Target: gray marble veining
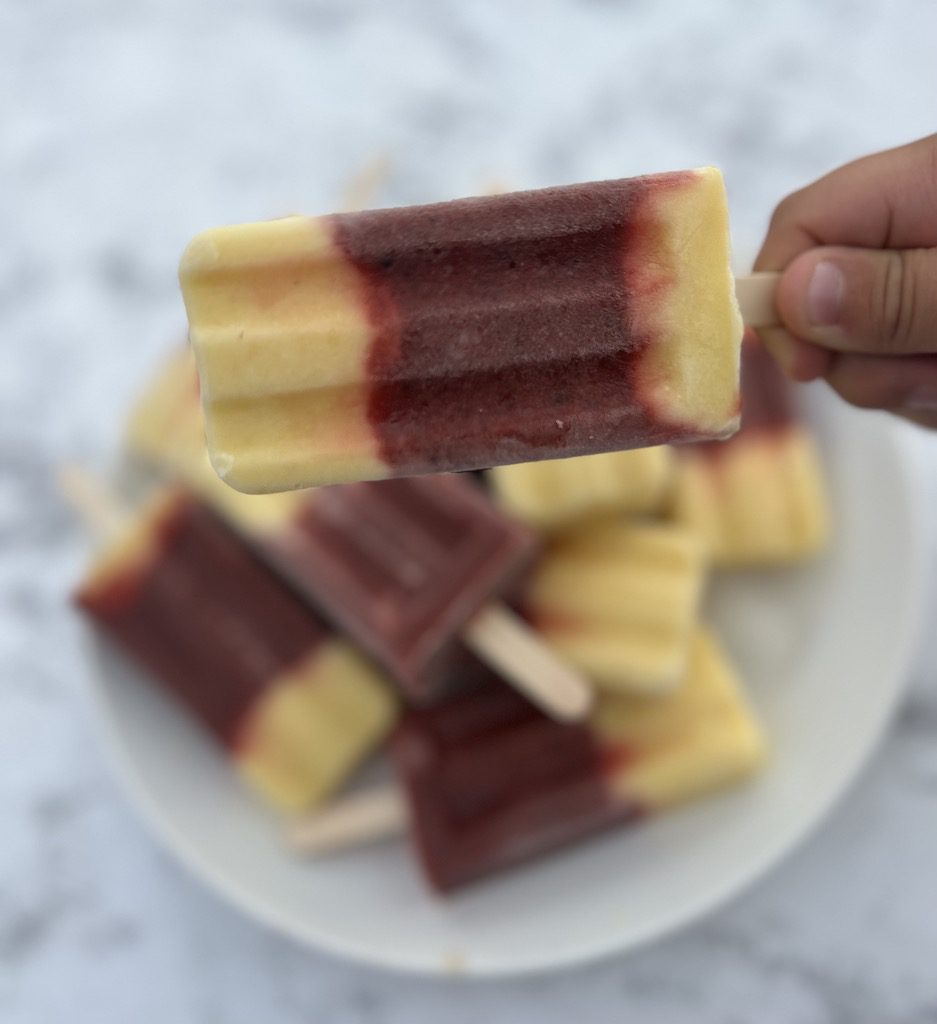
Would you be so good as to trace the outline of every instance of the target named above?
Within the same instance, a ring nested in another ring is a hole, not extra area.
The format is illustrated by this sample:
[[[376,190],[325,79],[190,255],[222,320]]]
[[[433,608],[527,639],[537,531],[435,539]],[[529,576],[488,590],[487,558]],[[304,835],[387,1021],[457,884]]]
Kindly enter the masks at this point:
[[[913,689],[887,740],[857,785],[815,837],[768,879],[699,926],[629,957],[546,978],[479,984],[429,982],[371,972],[303,950],[246,922],[196,885],[155,847],[114,787],[87,722],[77,631],[64,599],[84,560],[85,540],[56,496],[53,471],[65,459],[105,463],[132,391],[183,327],[174,266],[185,239],[202,225],[333,206],[349,176],[376,153],[392,159],[380,201],[403,202],[465,194],[495,179],[523,187],[714,162],[728,175],[739,255],[751,256],[772,206],[784,193],[848,158],[934,131],[936,10],[930,2],[759,5],[721,0],[709,4],[550,0],[536,4],[269,0],[140,2],[39,0],[0,5],[0,912],[0,1020],[24,1024],[59,1021],[212,1022],[511,1022],[640,1020],[705,1024],[930,1024],[937,1021],[937,693],[933,644],[921,657]]]

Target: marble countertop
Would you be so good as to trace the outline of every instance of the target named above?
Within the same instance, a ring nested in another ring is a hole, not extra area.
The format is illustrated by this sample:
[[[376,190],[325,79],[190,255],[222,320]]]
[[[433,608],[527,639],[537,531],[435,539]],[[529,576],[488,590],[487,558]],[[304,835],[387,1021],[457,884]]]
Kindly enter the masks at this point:
[[[936,9],[927,1],[770,5],[545,0],[539,3],[301,0],[139,2],[38,0],[0,7],[0,738],[0,1020],[7,1022],[316,1022],[605,1021],[790,1024],[924,1024],[937,1021],[937,696],[933,639],[925,648],[897,722],[856,786],[809,842],[753,890],[681,935],[628,956],[551,977],[491,983],[431,982],[370,971],[314,954],[247,922],[196,885],[148,838],[106,769],[87,718],[84,665],[65,597],[85,558],[85,541],[56,496],[53,471],[64,459],[106,464],[129,397],[184,327],[174,268],[185,239],[203,225],[334,206],[350,177],[376,155],[391,161],[378,201],[393,203],[468,194],[495,180],[525,187],[714,162],[727,173],[740,258],[752,254],[771,209],[780,196],[847,159],[934,131]],[[925,465],[937,470],[937,440],[921,438]]]

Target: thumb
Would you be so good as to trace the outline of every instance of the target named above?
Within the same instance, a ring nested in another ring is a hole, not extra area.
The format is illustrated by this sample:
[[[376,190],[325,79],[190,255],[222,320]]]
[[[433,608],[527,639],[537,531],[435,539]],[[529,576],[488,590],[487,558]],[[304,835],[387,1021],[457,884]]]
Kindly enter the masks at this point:
[[[819,247],[800,254],[784,271],[776,293],[777,308],[784,326],[796,337],[833,350],[892,355],[937,352],[937,249],[876,250],[840,247]]]

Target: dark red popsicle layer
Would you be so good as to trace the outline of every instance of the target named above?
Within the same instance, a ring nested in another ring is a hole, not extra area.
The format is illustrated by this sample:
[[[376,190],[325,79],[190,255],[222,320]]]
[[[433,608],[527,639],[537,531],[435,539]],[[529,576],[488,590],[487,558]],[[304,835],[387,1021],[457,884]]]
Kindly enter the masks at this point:
[[[692,180],[686,173],[665,175],[464,200],[402,210],[381,210],[334,217],[337,244],[361,274],[374,335],[368,367],[372,384],[368,413],[384,461],[416,473],[457,466],[467,468],[613,449],[673,439],[682,428],[658,421],[643,401],[636,371],[638,357],[653,341],[637,317],[638,291],[646,285],[659,230],[654,199]]]
[[[788,426],[795,420],[790,384],[777,363],[760,342],[753,338],[746,337],[741,352],[742,431],[779,429]]]
[[[741,348],[741,428],[734,436],[723,442],[705,442],[695,445],[694,449],[714,459],[732,452],[737,444],[743,443],[754,434],[781,433],[797,420],[792,400],[791,386],[776,362],[757,338],[747,333]]]
[[[389,749],[410,803],[414,842],[430,884],[444,892],[499,869],[511,866],[638,815],[638,811],[611,796],[602,777],[603,757],[586,727],[559,724],[543,715],[517,694],[498,683],[459,697],[437,707],[410,713],[396,730]]]
[[[111,573],[84,586],[75,598],[126,650],[141,662],[224,743],[236,746],[238,729],[252,705],[279,674],[310,654],[330,635],[327,629],[207,508],[181,496],[167,505],[153,527],[157,535],[153,557],[129,567],[116,566]]]
[[[445,668],[457,634],[476,611],[511,585],[535,554],[536,542],[530,531],[501,514],[471,479],[453,474],[351,484],[320,489],[300,510],[289,527],[264,542],[280,569],[332,619],[389,670],[414,699],[425,698]]]

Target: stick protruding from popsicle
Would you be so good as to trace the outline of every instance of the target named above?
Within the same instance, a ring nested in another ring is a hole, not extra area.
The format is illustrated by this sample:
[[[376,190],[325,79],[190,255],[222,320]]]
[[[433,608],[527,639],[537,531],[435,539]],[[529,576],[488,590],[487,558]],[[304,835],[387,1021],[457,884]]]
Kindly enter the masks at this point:
[[[295,852],[316,855],[323,855],[365,845],[396,836],[405,831],[409,820],[408,810],[402,793],[394,784],[387,784],[350,794],[335,801],[325,808],[300,818],[290,827],[287,837],[288,844]]]
[[[391,162],[388,154],[378,153],[371,157],[348,182],[342,194],[341,209],[346,212],[355,212],[369,207],[388,176]]]
[[[127,525],[127,513],[100,480],[79,465],[67,464],[59,468],[56,478],[59,490],[69,505],[79,516],[85,527],[100,540],[107,540],[117,535]]]
[[[579,672],[561,660],[538,634],[506,606],[495,603],[487,606],[472,619],[462,633],[462,638],[483,661],[497,669],[509,682],[548,715],[563,723],[581,721],[591,710],[594,700],[594,689]]]
[[[776,325],[780,322],[775,303],[776,288],[781,275],[776,272],[757,272],[749,275],[737,277],[735,281],[735,292],[745,326],[764,327]]]

